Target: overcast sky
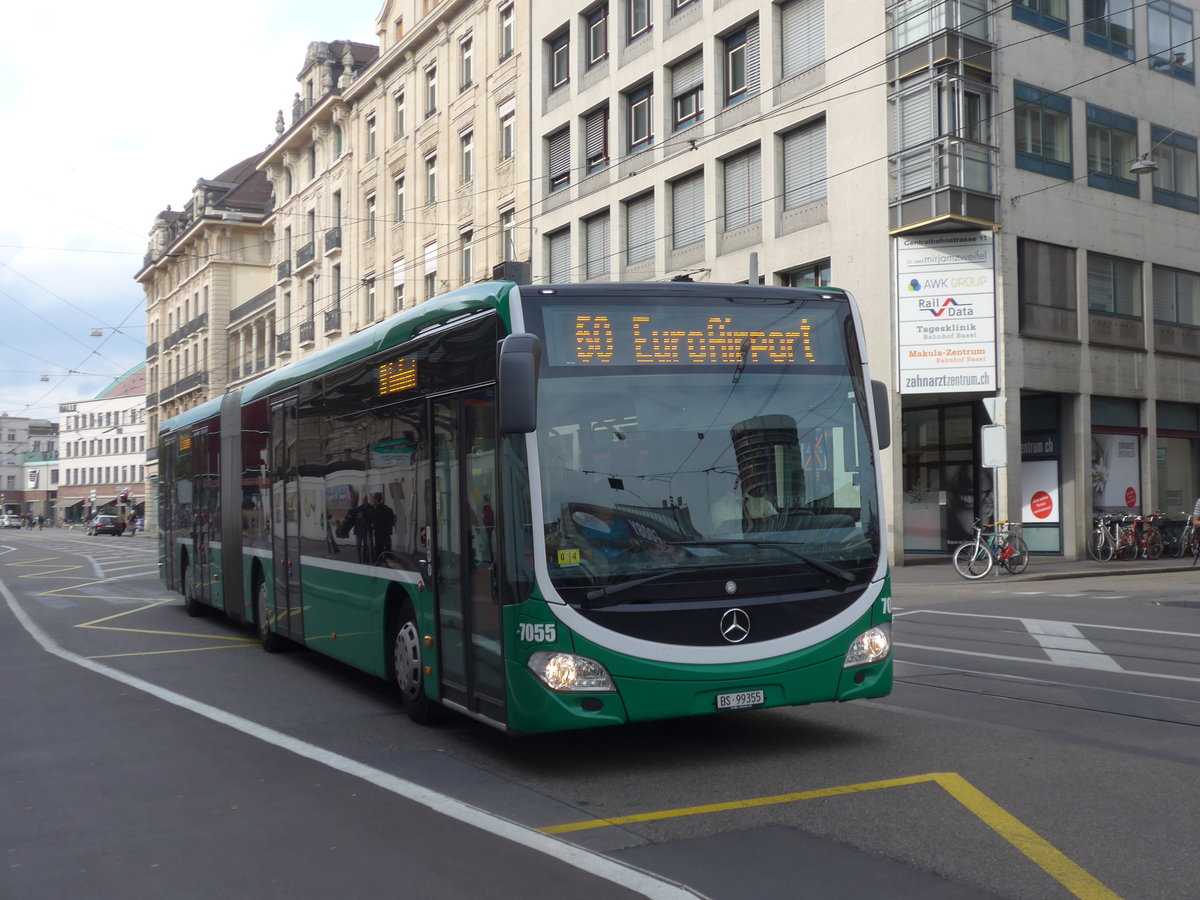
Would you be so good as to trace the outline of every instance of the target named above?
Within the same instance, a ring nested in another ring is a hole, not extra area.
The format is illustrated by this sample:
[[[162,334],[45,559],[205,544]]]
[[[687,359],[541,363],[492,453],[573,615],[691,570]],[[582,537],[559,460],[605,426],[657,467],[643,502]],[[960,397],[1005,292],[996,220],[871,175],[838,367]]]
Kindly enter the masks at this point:
[[[0,53],[0,169],[6,176],[0,195],[0,413],[58,420],[58,403],[91,398],[144,358],[145,295],[133,277],[142,264],[153,219],[164,207],[183,208],[198,177],[213,178],[231,165],[265,148],[274,138],[275,113],[282,108],[288,121],[296,81],[309,41],[351,40],[374,43],[375,19],[383,0],[337,3],[213,0],[200,5],[144,0],[115,0],[106,4],[67,0],[56,3],[5,4],[0,19],[5,47]]]

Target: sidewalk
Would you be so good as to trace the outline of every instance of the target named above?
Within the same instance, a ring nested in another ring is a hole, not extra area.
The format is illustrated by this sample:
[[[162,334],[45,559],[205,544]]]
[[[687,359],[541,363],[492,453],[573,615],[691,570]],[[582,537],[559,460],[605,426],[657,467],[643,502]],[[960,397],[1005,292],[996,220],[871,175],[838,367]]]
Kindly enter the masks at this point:
[[[1158,574],[1169,572],[1189,573],[1200,586],[1200,562],[1193,566],[1193,558],[1185,557],[1178,559],[1165,557],[1158,560],[1139,559],[1130,561],[1114,560],[1106,563],[1089,560],[1068,560],[1061,557],[1032,555],[1027,570],[1020,575],[1013,575],[1005,571],[998,575],[993,573],[975,582],[962,578],[955,569],[951,557],[947,556],[910,558],[901,566],[894,566],[891,571],[893,585],[934,585],[984,583],[1015,583],[1103,576]]]

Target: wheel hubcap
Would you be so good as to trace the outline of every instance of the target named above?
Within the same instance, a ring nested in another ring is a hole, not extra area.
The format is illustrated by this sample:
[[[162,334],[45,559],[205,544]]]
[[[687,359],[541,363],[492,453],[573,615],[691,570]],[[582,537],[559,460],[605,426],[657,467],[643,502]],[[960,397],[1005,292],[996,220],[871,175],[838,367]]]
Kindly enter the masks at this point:
[[[403,624],[397,633],[394,651],[395,670],[398,687],[405,696],[414,700],[419,694],[421,682],[421,657],[419,637],[414,622],[408,621]]]

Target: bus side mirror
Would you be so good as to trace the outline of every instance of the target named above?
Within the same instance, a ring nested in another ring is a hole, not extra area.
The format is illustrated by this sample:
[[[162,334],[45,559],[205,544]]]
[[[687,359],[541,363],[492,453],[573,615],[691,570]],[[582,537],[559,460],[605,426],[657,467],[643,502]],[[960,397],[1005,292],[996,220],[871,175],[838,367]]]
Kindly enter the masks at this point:
[[[882,381],[872,380],[871,384],[873,403],[875,415],[875,425],[880,449],[887,449],[891,442],[891,429],[889,405],[889,396],[887,387]]]
[[[538,374],[541,356],[541,343],[535,335],[526,333],[515,333],[507,336],[500,342],[498,360],[499,426],[501,434],[527,434],[536,430]]]

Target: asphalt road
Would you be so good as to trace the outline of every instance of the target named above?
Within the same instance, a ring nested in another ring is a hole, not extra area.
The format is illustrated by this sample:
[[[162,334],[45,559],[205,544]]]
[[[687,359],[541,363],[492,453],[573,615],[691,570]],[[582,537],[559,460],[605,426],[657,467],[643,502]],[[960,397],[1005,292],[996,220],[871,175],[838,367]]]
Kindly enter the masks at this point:
[[[897,587],[897,686],[885,701],[736,714],[515,740],[450,713],[424,729],[402,717],[386,686],[304,650],[268,657],[248,633],[217,617],[190,620],[157,581],[153,540],[46,531],[0,536],[0,581],[11,604],[67,658],[44,650],[7,608],[0,609],[0,715],[11,724],[0,735],[1,796],[11,811],[0,826],[7,867],[0,871],[0,896],[327,896],[460,896],[479,889],[494,897],[680,895],[676,882],[709,897],[1193,897],[1198,863],[1194,827],[1180,827],[1200,799],[1200,612],[1173,603],[1195,598],[1195,576],[1176,572],[1142,579]]]

